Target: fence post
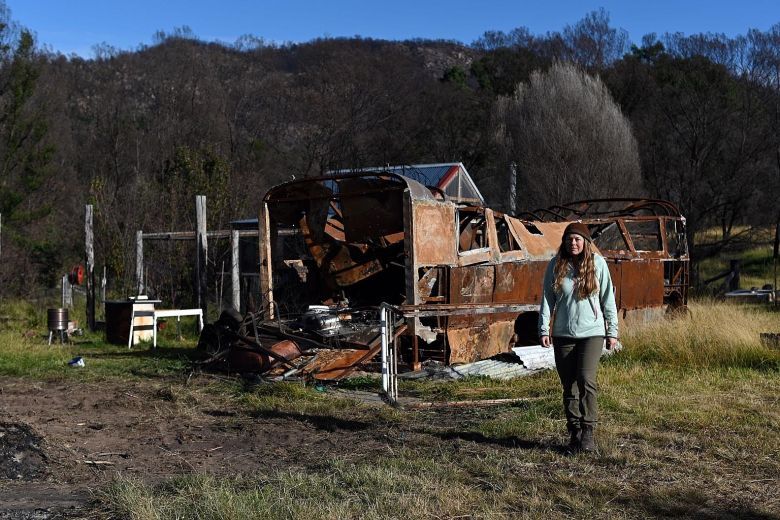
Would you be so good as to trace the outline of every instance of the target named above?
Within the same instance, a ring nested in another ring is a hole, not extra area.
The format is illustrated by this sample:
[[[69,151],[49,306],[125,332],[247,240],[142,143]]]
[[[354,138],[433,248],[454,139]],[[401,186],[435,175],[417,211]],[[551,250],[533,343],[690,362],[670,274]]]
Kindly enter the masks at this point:
[[[72,288],[67,275],[63,275],[61,279],[61,308],[68,308],[72,307]]]
[[[86,315],[87,325],[90,331],[95,331],[95,298],[94,275],[94,256],[93,233],[93,205],[90,204],[85,207],[85,246],[86,268]]]
[[[196,222],[197,226],[196,235],[197,240],[196,245],[196,269],[195,290],[197,297],[197,307],[202,308],[204,321],[207,322],[207,257],[208,259],[207,231],[206,196],[200,195],[196,195]]]
[[[136,281],[135,285],[136,291],[136,295],[143,295],[145,290],[144,281],[144,262],[143,239],[143,230],[138,230],[136,234]]]
[[[729,281],[729,291],[739,290],[740,286],[740,263],[741,263],[739,259],[731,259],[730,262],[730,267],[732,275]]]
[[[231,230],[231,275],[232,297],[232,307],[238,312],[240,312],[240,272],[239,249],[239,230]]]

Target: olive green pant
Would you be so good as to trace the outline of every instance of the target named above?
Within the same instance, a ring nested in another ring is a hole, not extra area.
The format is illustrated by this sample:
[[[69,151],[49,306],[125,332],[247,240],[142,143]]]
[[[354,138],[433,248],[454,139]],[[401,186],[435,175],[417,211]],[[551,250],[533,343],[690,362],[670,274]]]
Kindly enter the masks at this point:
[[[604,337],[579,338],[555,337],[553,341],[556,367],[563,389],[563,403],[569,430],[578,429],[584,425],[593,426],[597,423],[598,415],[596,372],[603,347]]]

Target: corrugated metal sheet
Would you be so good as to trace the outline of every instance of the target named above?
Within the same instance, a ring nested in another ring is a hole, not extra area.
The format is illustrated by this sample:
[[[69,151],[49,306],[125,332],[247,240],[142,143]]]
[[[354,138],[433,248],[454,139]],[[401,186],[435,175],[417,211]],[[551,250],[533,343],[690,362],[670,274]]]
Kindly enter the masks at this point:
[[[532,370],[551,369],[555,367],[554,353],[552,348],[545,348],[540,345],[534,346],[518,347],[512,348],[512,352],[518,357],[520,361],[527,369]]]
[[[450,376],[454,378],[470,376],[484,376],[496,379],[505,380],[526,376],[542,370],[549,370],[555,368],[554,352],[552,348],[545,348],[539,345],[537,346],[516,347],[511,349],[517,358],[518,362],[491,359],[483,360],[472,363],[450,367],[451,371]],[[613,352],[603,349],[602,356],[611,354]]]

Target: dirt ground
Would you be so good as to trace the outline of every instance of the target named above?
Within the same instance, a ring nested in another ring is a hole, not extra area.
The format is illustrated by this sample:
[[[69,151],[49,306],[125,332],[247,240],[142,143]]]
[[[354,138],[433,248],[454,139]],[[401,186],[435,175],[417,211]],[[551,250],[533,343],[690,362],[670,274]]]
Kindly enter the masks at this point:
[[[175,387],[165,383],[129,383],[103,382],[99,384],[34,382],[19,379],[0,382],[0,520],[14,518],[81,518],[95,506],[94,493],[118,474],[154,481],[191,472],[205,472],[217,475],[251,474],[257,468],[312,468],[331,457],[358,460],[392,449],[393,440],[378,426],[365,422],[279,412],[265,412],[260,416],[241,411],[209,392],[200,403],[177,397]]]

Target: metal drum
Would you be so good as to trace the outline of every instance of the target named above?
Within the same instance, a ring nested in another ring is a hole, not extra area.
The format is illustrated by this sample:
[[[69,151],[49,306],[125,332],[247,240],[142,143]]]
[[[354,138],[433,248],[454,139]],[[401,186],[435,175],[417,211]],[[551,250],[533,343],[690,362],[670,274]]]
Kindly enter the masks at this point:
[[[51,308],[47,310],[47,322],[49,331],[58,331],[67,330],[68,328],[69,317],[67,308]]]
[[[48,342],[50,346],[55,333],[59,338],[61,344],[68,341],[67,333],[69,320],[68,312],[68,308],[51,308],[47,310],[47,323],[49,334]]]

